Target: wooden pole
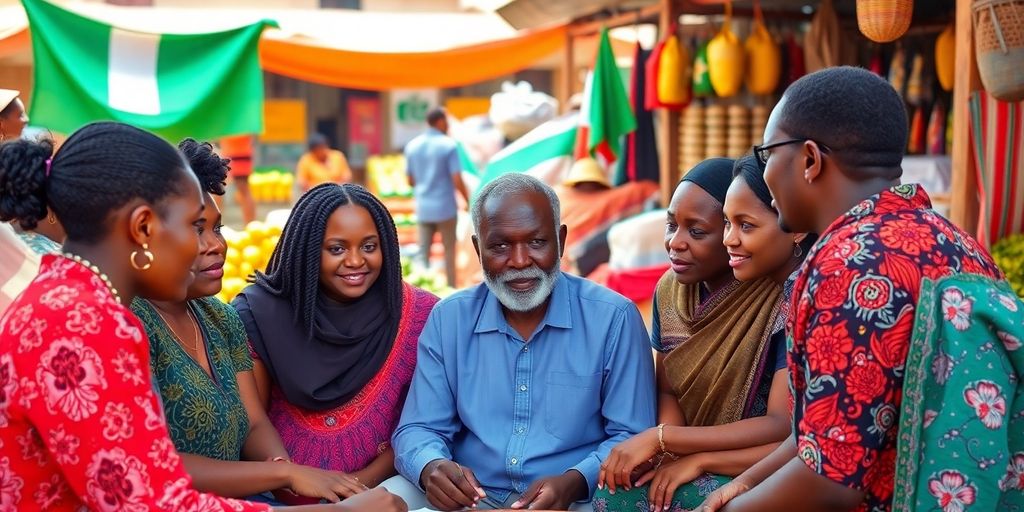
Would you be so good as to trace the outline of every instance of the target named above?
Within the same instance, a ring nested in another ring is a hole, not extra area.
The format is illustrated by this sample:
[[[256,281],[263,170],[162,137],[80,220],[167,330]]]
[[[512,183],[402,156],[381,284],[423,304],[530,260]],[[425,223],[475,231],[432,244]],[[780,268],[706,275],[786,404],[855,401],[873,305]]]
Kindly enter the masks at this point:
[[[979,210],[975,160],[972,153],[969,119],[969,98],[973,92],[982,88],[976,62],[973,40],[972,11],[970,0],[956,0],[956,37],[955,54],[956,70],[953,97],[952,179],[951,188],[950,219],[971,234],[976,232]]]
[[[675,189],[676,183],[680,180],[679,156],[680,117],[678,113],[660,108],[657,112],[657,122],[656,132],[659,155],[659,182],[661,191],[662,205],[667,206]],[[665,37],[674,26],[679,17],[678,4],[675,0],[660,0],[658,5],[661,9],[659,23],[659,39]]]
[[[569,101],[575,91],[577,77],[574,60],[574,36],[569,32],[567,32],[562,64],[559,75],[558,99],[560,112],[564,114],[570,110],[569,105]]]

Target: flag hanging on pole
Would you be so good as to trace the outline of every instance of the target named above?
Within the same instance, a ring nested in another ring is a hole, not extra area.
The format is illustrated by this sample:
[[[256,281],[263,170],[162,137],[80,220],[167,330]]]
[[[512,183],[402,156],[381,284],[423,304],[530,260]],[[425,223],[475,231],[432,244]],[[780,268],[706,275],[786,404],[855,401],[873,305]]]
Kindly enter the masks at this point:
[[[607,28],[603,28],[600,35],[600,40],[593,70],[588,74],[585,85],[577,135],[577,144],[574,153],[574,160],[592,155],[607,170],[621,154],[621,145],[622,137],[636,129],[636,120],[612,51]]]
[[[149,130],[175,142],[185,137],[208,139],[243,133],[262,132],[263,81],[258,54],[258,42],[263,29],[277,24],[267,20],[228,31],[198,34],[163,34],[139,32],[116,27],[76,14],[43,0],[22,0],[31,27],[34,62],[34,83],[30,111],[33,123],[60,132],[69,133],[92,121],[109,120],[124,122]]]

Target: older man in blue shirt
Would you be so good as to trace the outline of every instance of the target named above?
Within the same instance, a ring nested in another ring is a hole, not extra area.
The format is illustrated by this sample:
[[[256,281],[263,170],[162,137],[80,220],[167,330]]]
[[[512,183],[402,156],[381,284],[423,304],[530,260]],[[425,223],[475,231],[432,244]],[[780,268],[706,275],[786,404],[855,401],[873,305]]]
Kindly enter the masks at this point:
[[[655,420],[653,362],[645,327],[635,305],[619,295],[596,284],[561,272],[558,267],[567,228],[559,222],[559,201],[551,188],[524,174],[507,174],[484,186],[473,206],[474,242],[484,270],[486,284],[462,291],[436,305],[420,338],[417,367],[400,424],[393,439],[397,470],[419,489],[390,480],[385,486],[408,499],[413,509],[425,498],[437,510],[458,510],[464,507],[587,510],[602,462],[614,445],[652,426]]]

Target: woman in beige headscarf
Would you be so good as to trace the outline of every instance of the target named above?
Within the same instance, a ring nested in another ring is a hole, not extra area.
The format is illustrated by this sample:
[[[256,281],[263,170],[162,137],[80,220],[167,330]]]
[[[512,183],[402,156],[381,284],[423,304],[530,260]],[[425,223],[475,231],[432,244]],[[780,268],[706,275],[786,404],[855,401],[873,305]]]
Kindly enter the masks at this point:
[[[24,105],[19,97],[20,92],[16,90],[4,89],[0,89],[0,141],[18,138],[29,121]]]

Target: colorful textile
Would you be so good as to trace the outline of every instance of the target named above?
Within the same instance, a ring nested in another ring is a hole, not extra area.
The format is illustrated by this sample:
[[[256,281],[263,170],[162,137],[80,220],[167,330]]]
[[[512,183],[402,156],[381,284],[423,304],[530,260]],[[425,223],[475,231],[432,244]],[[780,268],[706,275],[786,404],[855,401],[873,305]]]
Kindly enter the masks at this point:
[[[972,93],[970,100],[971,133],[977,172],[976,176],[980,202],[977,239],[987,247],[1008,235],[1024,232],[1024,102],[1013,103],[1001,102],[983,91]]]
[[[428,292],[406,285],[401,320],[393,347],[383,367],[355,397],[343,405],[329,410],[315,411],[304,409],[289,403],[277,385],[272,386],[268,416],[278,431],[289,454],[296,463],[339,471],[352,472],[361,470],[390,447],[390,438],[396,427],[415,367],[418,339],[430,312],[438,298]]]
[[[200,140],[241,133],[261,133],[263,126],[263,73],[260,68],[258,45],[264,27],[275,25],[269,20],[227,31],[198,34],[157,34],[126,30],[83,17],[44,0],[22,0],[31,27],[34,64],[34,85],[30,108],[33,124],[69,134],[89,122],[104,120],[120,121],[152,131],[172,141],[193,137]]]
[[[216,497],[195,491],[170,438],[149,374],[149,345],[141,324],[128,308],[119,304],[100,278],[84,266],[62,256],[44,256],[39,275],[0,319],[0,441],[4,449],[0,461],[0,505],[9,510],[37,509],[71,511],[85,508],[104,511],[195,510],[267,511],[271,507]]]
[[[734,281],[702,301],[700,289],[704,285],[687,285],[677,282],[674,272],[670,270],[661,278],[656,291],[660,335],[656,348],[667,353],[664,361],[667,378],[677,399],[686,424],[690,426],[711,426],[731,423],[746,417],[760,383],[765,361],[771,352],[769,341],[781,307],[782,287],[766,278],[747,282]]]
[[[649,499],[648,493],[650,486],[646,485],[628,490],[619,488],[613,496],[606,489],[597,491],[593,500],[593,506],[594,512],[646,512],[651,510],[652,505]],[[692,482],[680,486],[674,493],[667,512],[684,512],[696,510],[713,491],[732,480],[732,478],[717,475],[703,474]]]
[[[178,451],[226,461],[237,461],[241,459],[241,451],[248,436],[250,425],[238,388],[237,373],[253,370],[253,365],[247,347],[245,330],[234,308],[213,297],[191,300],[188,306],[198,320],[212,374],[208,374],[183,348],[149,301],[137,299],[132,303],[132,309],[142,322],[150,342],[150,358],[152,374],[161,395],[170,435]]]
[[[864,491],[865,499],[858,511],[890,511],[896,455],[896,425],[902,401],[900,393],[914,314],[923,277],[933,279],[957,273],[973,273],[1001,279],[1000,271],[976,241],[933,211],[925,190],[910,184],[900,185],[864,200],[829,226],[809,254],[794,287],[789,328],[791,339],[789,360],[798,456],[813,470],[838,483]]]
[[[599,233],[604,233],[612,224],[643,211],[646,205],[655,199],[659,191],[658,183],[645,181],[628,183],[617,187],[592,191],[585,191],[570,187],[558,186],[556,191],[561,203],[561,221],[568,227],[567,236],[565,241],[563,262],[569,264],[585,254],[580,250],[590,238]]]
[[[893,509],[901,511],[928,510],[987,512],[1024,510],[1024,381],[1024,304],[1005,283],[974,275],[955,275],[935,281],[923,280],[907,362],[899,429],[896,481]]]
[[[25,244],[37,254],[42,255],[57,253],[61,252],[62,248],[60,244],[41,234],[35,232],[23,231],[17,234]]]

